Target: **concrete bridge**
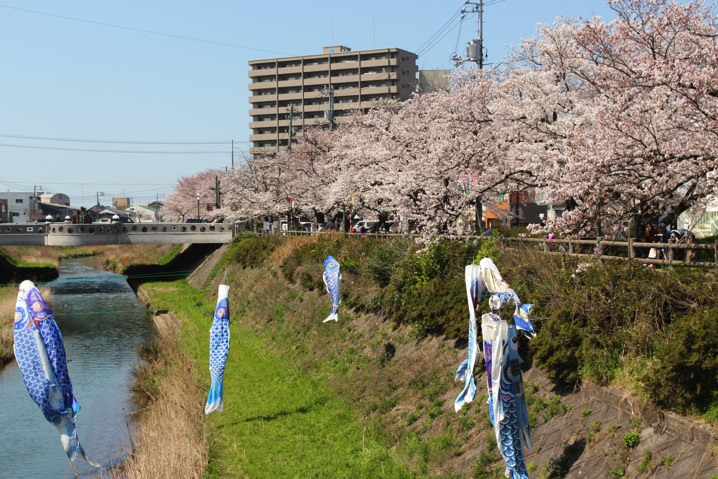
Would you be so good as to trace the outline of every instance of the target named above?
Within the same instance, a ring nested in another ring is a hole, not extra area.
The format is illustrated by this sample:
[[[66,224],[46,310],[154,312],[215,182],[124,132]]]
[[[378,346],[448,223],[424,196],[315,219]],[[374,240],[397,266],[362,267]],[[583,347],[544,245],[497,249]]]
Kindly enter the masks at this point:
[[[230,223],[100,223],[83,224],[63,223],[18,223],[16,224],[0,224],[0,246],[28,245],[37,246],[78,246],[124,244],[183,244],[208,243],[212,244],[229,243],[235,234],[234,225]]]

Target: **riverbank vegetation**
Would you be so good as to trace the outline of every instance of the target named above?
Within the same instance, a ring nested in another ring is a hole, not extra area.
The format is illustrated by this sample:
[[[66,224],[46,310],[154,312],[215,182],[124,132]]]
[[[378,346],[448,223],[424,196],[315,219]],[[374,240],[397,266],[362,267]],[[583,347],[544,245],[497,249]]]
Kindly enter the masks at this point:
[[[132,266],[147,265],[155,265],[164,266],[174,259],[183,249],[187,245],[177,244],[160,244],[156,245],[113,245],[94,247],[96,252],[101,259],[102,268],[111,271],[121,274],[124,274],[128,267]]]
[[[197,387],[198,377],[196,364],[187,352],[180,350],[175,328],[159,327],[161,333],[150,344],[143,346],[141,355],[145,362],[143,367],[136,370],[135,399],[139,408],[137,426],[135,430],[132,453],[119,467],[111,472],[110,476],[115,478],[154,479],[158,477],[201,478],[208,464],[209,449],[204,418],[198,405],[202,403],[201,390]]]
[[[49,265],[57,268],[62,260],[73,258],[93,256],[98,257],[100,263],[104,269],[120,273],[123,267],[140,264],[166,264],[181,250],[183,245],[161,244],[163,245],[103,245],[76,247],[39,246],[6,246],[0,249],[0,255],[19,265]]]
[[[530,419],[535,428],[573,409],[557,393],[585,381],[616,388],[640,405],[652,404],[716,422],[718,405],[714,358],[718,357],[718,344],[708,332],[715,325],[717,297],[715,272],[691,269],[648,269],[628,263],[599,263],[529,251],[504,250],[494,239],[466,242],[444,242],[422,248],[409,241],[324,235],[310,238],[261,238],[248,235],[237,238],[219,264],[231,289],[232,341],[225,379],[225,412],[207,417],[205,423],[209,452],[205,472],[208,477],[381,477],[465,477],[470,470],[474,477],[489,477],[502,470],[499,458],[491,455],[492,430],[481,397],[456,415],[451,404],[459,389],[452,384],[454,369],[462,359],[467,318],[463,267],[475,259],[489,255],[524,302],[536,304],[532,319],[539,333],[534,340],[519,342],[526,365],[539,368],[554,381],[551,389],[527,383]],[[203,400],[208,388],[208,333],[216,299],[216,283],[210,291],[197,292],[182,282],[146,285],[155,308],[173,310],[183,323],[178,345],[199,371],[195,381]],[[338,323],[322,324],[330,308],[321,276],[323,259],[331,252],[342,265],[342,301]],[[548,478],[559,465],[555,462],[529,465]],[[150,373],[142,379],[151,385],[158,379]],[[201,416],[203,401],[195,401],[193,407]],[[624,430],[635,430],[638,423],[624,424]],[[625,452],[616,451],[615,457],[626,458]]]
[[[79,248],[63,247],[7,246],[0,249],[0,310],[0,368],[14,357],[12,350],[14,309],[19,284],[22,280],[29,279],[33,280],[42,292],[44,297],[52,307],[50,289],[40,285],[44,282],[54,279],[58,276],[59,263],[64,259],[91,256],[97,257],[98,266],[103,265],[112,270],[125,268],[129,265],[166,265],[181,252],[184,245],[111,245],[109,246],[92,246]]]

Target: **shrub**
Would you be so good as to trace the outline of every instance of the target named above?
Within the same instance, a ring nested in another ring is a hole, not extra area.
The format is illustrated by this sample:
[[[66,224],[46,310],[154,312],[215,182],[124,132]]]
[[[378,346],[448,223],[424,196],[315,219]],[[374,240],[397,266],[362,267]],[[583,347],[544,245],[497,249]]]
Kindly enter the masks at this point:
[[[713,332],[718,326],[718,305],[713,308],[696,312],[677,319],[669,328],[666,340],[660,343],[655,355],[655,364],[642,378],[644,385],[658,405],[668,408],[675,408],[684,413],[692,411],[707,412],[718,399],[718,377],[715,372],[718,368],[718,338]]]
[[[266,260],[269,255],[283,239],[281,237],[274,235],[263,237],[258,236],[252,233],[241,233],[234,238],[228,250],[223,259],[227,263],[235,265],[248,266],[257,266]]]
[[[403,259],[407,253],[408,249],[408,244],[402,240],[395,240],[379,244],[371,253],[367,261],[367,270],[371,276],[377,283],[380,287],[385,287],[389,284],[391,277],[397,268],[397,263]]]
[[[631,432],[623,435],[622,440],[623,446],[629,449],[634,449],[639,445],[640,441],[640,434],[635,432]]]
[[[465,298],[464,271],[465,266],[473,261],[477,246],[444,241],[430,245],[421,252],[407,254],[404,258],[396,263],[396,269],[383,293],[382,297],[388,318],[395,324],[409,324],[418,332],[437,335],[443,334],[451,338],[466,337],[466,319],[468,315]]]

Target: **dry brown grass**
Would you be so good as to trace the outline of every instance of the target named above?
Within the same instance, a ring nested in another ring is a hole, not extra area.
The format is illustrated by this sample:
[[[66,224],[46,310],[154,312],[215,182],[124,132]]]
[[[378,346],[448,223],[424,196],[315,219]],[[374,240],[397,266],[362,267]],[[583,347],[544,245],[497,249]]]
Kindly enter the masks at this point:
[[[162,380],[159,387],[158,396],[142,413],[136,432],[137,439],[133,446],[133,454],[124,461],[121,470],[115,471],[114,477],[143,479],[168,478],[200,478],[208,461],[209,451],[203,416],[203,398],[199,397],[196,385],[196,371],[177,371]],[[189,364],[188,358],[176,358],[185,364]]]
[[[132,454],[117,468],[110,472],[110,477],[140,479],[175,478],[201,478],[208,462],[209,450],[203,407],[204,399],[197,387],[197,371],[189,356],[177,350],[176,327],[162,329],[167,334],[158,339],[147,352],[149,362],[146,367],[137,371],[135,390],[144,395],[139,402],[146,402],[146,407],[140,411]],[[175,318],[171,318],[172,325],[179,323]]]
[[[15,306],[16,302],[18,289],[13,286],[0,288],[0,368],[5,364],[11,361],[14,357],[13,348],[13,327]],[[38,286],[39,291],[50,305],[52,301],[52,293],[46,286]]]
[[[6,363],[10,361],[13,357],[13,330],[14,310],[17,290],[13,287],[5,287],[0,289],[0,368]]]
[[[46,264],[58,266],[60,261],[60,253],[58,248],[50,247],[39,247],[17,246],[7,246],[3,248],[14,258],[21,262],[25,263]]]
[[[270,262],[275,262],[280,263],[289,257],[294,250],[305,245],[316,243],[322,235],[308,235],[304,236],[298,236],[292,237],[278,245],[272,252],[268,258]]]

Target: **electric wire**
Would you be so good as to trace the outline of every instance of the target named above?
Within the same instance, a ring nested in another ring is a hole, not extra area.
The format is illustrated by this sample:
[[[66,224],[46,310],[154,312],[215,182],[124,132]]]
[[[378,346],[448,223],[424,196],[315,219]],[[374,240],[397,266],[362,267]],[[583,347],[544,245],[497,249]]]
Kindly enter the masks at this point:
[[[148,145],[224,145],[228,146],[233,143],[238,144],[248,144],[253,142],[247,141],[234,140],[216,141],[156,141],[134,140],[120,140],[88,139],[54,137],[6,134],[0,134],[0,137],[7,138],[33,140],[65,142],[115,144]]]
[[[198,38],[166,33],[143,29],[84,19],[35,10],[28,9],[0,4],[0,8],[10,9],[30,13],[79,22],[130,31],[184,40],[207,44],[254,51],[284,55],[288,54],[272,50],[244,46],[230,43],[207,40]]]
[[[173,151],[151,150],[116,150],[94,149],[86,149],[76,148],[30,145],[17,145],[0,143],[0,147],[7,147],[27,149],[36,149],[62,151],[101,153],[154,154],[219,154],[226,155],[232,153],[229,150],[225,151]]]
[[[445,29],[449,27],[450,24],[456,20],[456,16],[460,14],[464,7],[463,6],[452,14],[449,19],[431,36],[418,48],[416,50],[417,55],[420,56],[425,52],[425,48],[434,41],[437,37],[441,36]]]
[[[119,140],[99,140],[85,139],[63,138],[55,137],[33,136],[6,134],[0,134],[0,137],[7,138],[49,141],[66,142],[91,143],[112,144],[127,144],[150,145],[230,145],[232,141],[203,141],[181,142],[171,141],[173,142],[151,141]],[[250,143],[248,142],[237,142],[240,143]]]
[[[440,37],[436,39],[433,43],[425,48],[419,55],[422,55],[427,53],[443,40],[446,36],[452,32],[456,27],[461,25],[462,23],[462,19],[459,19],[455,24]]]

